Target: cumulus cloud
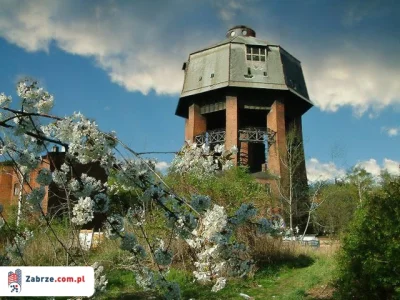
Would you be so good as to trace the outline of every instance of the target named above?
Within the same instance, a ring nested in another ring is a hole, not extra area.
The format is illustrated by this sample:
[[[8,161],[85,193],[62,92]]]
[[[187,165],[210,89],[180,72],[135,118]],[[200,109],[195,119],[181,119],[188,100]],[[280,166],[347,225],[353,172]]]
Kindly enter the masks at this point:
[[[400,81],[396,79],[400,77],[400,70],[396,63],[391,64],[386,58],[374,52],[370,49],[361,49],[350,47],[344,47],[335,49],[336,54],[332,52],[324,53],[324,57],[313,56],[305,59],[305,71],[311,99],[321,110],[335,112],[340,108],[345,106],[353,108],[355,115],[360,116],[367,112],[371,108],[375,114],[390,105],[400,105]]]
[[[28,51],[48,51],[53,44],[68,53],[94,58],[97,65],[108,73],[111,80],[130,91],[138,91],[146,95],[151,89],[160,94],[174,94],[179,92],[182,86],[183,73],[180,67],[190,51],[195,49],[200,40],[207,43],[207,40],[201,39],[201,34],[194,30],[192,36],[185,35],[176,30],[176,14],[183,13],[177,4],[171,9],[165,1],[153,1],[149,4],[145,1],[125,2],[103,1],[92,2],[43,0],[37,1],[18,1],[2,0],[0,14],[0,36],[5,38],[9,42],[23,48]],[[159,8],[154,11],[154,5]]]
[[[156,162],[155,166],[157,170],[158,169],[160,171],[166,171],[170,165],[169,163],[164,161],[159,161],[161,162]]]
[[[390,137],[398,136],[400,133],[400,127],[382,127],[382,131],[384,132]]]
[[[357,163],[356,166],[363,168],[368,172],[375,176],[379,176],[380,175],[382,171],[386,171],[391,174],[394,175],[400,175],[400,162],[385,158],[382,165],[379,165],[377,161],[375,159],[371,159]]]
[[[288,44],[288,50],[301,60],[304,70],[311,98],[320,109],[333,112],[345,106],[353,108],[357,115],[361,115],[372,108],[371,116],[390,105],[400,105],[400,63],[397,59],[396,43],[387,51],[381,43],[368,40],[368,43],[361,44],[332,32],[332,36],[318,36],[316,44],[305,43],[300,37],[301,43],[292,42],[279,34],[288,26],[260,1],[217,0],[201,1],[164,0],[144,1],[114,1],[110,0],[88,1],[72,0],[68,1],[44,0],[33,1],[23,0],[1,0],[0,19],[0,37],[28,51],[51,51],[51,46],[55,46],[68,53],[94,59],[95,63],[109,75],[110,80],[130,91],[137,91],[146,94],[153,90],[158,94],[177,94],[181,91],[183,78],[181,66],[190,52],[197,50],[223,39],[227,26],[247,22],[252,25],[261,38],[265,32],[276,44]],[[351,8],[347,11],[349,22],[357,23],[365,19],[371,9],[368,5],[364,11]],[[210,29],[208,22],[198,22],[199,8],[208,13],[208,17],[214,25]],[[220,35],[214,34],[216,30],[221,31]],[[338,25],[342,21],[338,15]]]
[[[346,174],[346,170],[337,166],[332,162],[324,163],[315,158],[311,158],[306,162],[307,170],[307,175],[309,182],[326,181],[330,181],[336,179],[343,178]],[[390,174],[395,175],[400,175],[400,161],[397,161],[385,158],[381,164],[378,163],[377,160],[371,158],[371,159],[365,161],[361,161],[356,164],[356,167],[361,167],[374,176],[379,176],[382,171],[386,171]]]
[[[323,181],[328,180],[332,180],[336,178],[341,178],[346,174],[345,170],[337,167],[333,162],[323,163],[319,161],[319,160],[315,158],[311,158],[306,162],[307,170],[307,176],[309,181],[312,182]]]

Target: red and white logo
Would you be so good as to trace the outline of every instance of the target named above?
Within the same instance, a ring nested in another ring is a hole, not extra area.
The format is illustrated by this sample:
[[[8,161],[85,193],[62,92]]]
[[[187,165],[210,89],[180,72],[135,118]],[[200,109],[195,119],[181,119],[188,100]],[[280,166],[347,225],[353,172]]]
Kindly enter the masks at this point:
[[[10,271],[8,274],[8,285],[11,293],[20,293],[21,291],[22,272],[21,271],[20,269],[16,269],[15,272]]]

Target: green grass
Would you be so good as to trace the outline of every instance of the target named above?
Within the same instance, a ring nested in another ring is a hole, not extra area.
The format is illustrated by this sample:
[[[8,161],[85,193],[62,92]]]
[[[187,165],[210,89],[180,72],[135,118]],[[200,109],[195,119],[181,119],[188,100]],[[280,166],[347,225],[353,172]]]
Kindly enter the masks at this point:
[[[333,256],[309,256],[301,255],[294,260],[282,263],[260,267],[253,278],[243,279],[232,279],[228,281],[226,288],[216,293],[211,292],[212,285],[207,285],[203,286],[193,282],[193,276],[189,273],[173,269],[169,272],[168,279],[179,283],[182,291],[183,300],[192,298],[197,300],[206,299],[245,299],[238,294],[243,293],[258,299],[283,299],[287,300],[302,299],[314,299],[307,296],[306,292],[314,287],[328,284],[333,278],[333,274],[335,265]],[[149,293],[139,292],[134,280],[132,273],[128,271],[113,271],[108,274],[109,284],[104,299],[159,299],[153,294]]]

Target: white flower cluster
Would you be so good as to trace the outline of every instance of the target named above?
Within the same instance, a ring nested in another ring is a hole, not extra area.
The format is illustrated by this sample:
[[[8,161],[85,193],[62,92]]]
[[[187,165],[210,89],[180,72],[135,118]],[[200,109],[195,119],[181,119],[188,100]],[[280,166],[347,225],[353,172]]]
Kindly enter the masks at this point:
[[[67,117],[49,125],[41,126],[41,129],[45,135],[58,140],[65,144],[68,144],[68,149],[71,154],[71,159],[75,159],[80,163],[85,164],[93,162],[100,162],[100,164],[107,171],[112,167],[116,160],[113,154],[113,149],[116,145],[116,139],[114,133],[106,134],[99,131],[96,123],[87,119],[81,113],[74,113],[71,117]]]
[[[42,89],[38,87],[37,82],[29,80],[24,80],[19,82],[17,86],[17,95],[22,99],[22,103],[24,107],[24,111],[28,112],[39,113],[47,114],[53,107],[54,99],[52,95]]]
[[[0,93],[0,106],[5,108],[9,108],[8,107],[12,100],[11,96],[7,96],[3,93]]]
[[[74,196],[79,197],[88,197],[92,195],[94,193],[98,193],[103,187],[103,186],[100,180],[97,180],[93,177],[86,175],[88,174],[82,173],[78,181],[77,179],[72,179],[68,184]]]
[[[254,208],[250,205],[241,207],[232,218],[228,218],[224,208],[215,204],[212,209],[208,209],[201,217],[199,221],[200,226],[191,232],[195,238],[187,239],[186,240],[190,247],[195,250],[197,256],[197,260],[194,264],[196,269],[193,273],[196,279],[200,282],[206,283],[215,280],[212,291],[216,292],[225,287],[226,281],[226,276],[243,276],[247,274],[252,270],[253,264],[249,257],[247,249],[244,245],[231,240],[233,231],[246,220],[255,214]]]
[[[143,185],[144,182],[152,182],[152,173],[151,168],[154,168],[154,166],[151,162],[147,162],[138,160],[128,160],[128,161],[120,163],[119,169],[116,174],[116,178],[119,184],[123,189],[127,190],[135,183],[142,187],[146,187],[148,185]]]
[[[155,289],[157,285],[156,283],[156,279],[152,270],[146,267],[144,267],[139,270],[136,270],[135,273],[136,283],[145,290],[153,290]]]
[[[97,293],[104,292],[108,283],[108,282],[105,275],[103,275],[104,268],[97,262],[95,262],[92,266],[94,270],[95,278],[95,293]]]
[[[22,257],[24,253],[24,251],[29,240],[33,238],[33,232],[25,228],[24,232],[22,233],[17,234],[14,238],[12,243],[6,246],[6,253],[12,257]]]
[[[38,175],[36,179],[36,182],[41,185],[44,186],[50,185],[50,184],[52,181],[52,174],[50,170],[46,168],[41,168],[43,169],[39,170]]]
[[[146,213],[145,209],[135,206],[137,207],[132,208],[132,207],[128,209],[128,211],[126,217],[130,224],[134,225],[135,226],[141,226],[145,223],[146,219]]]
[[[52,174],[52,180],[61,188],[62,188],[66,187],[68,179],[67,173],[68,175],[69,171],[70,173],[69,166],[64,163],[61,166],[60,170],[55,170]]]
[[[78,201],[73,208],[73,217],[71,220],[74,224],[79,225],[83,225],[93,220],[94,217],[93,212],[93,207],[94,205],[92,199],[89,197],[80,197]]]
[[[175,173],[184,174],[190,172],[200,177],[209,176],[215,174],[219,169],[226,170],[233,166],[231,159],[233,155],[237,153],[237,148],[233,146],[231,150],[225,150],[224,145],[216,145],[212,152],[208,146],[204,144],[200,147],[195,143],[187,142],[175,157],[171,164],[170,170]]]

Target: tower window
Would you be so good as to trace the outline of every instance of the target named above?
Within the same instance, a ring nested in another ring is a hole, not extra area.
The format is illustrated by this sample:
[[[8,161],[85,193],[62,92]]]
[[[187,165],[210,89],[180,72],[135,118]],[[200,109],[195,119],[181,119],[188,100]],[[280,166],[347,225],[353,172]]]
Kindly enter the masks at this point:
[[[246,57],[248,61],[258,61],[265,62],[267,57],[267,48],[265,47],[250,46],[246,46]]]
[[[15,183],[14,186],[14,191],[13,192],[14,196],[18,195],[20,190],[19,183]]]

